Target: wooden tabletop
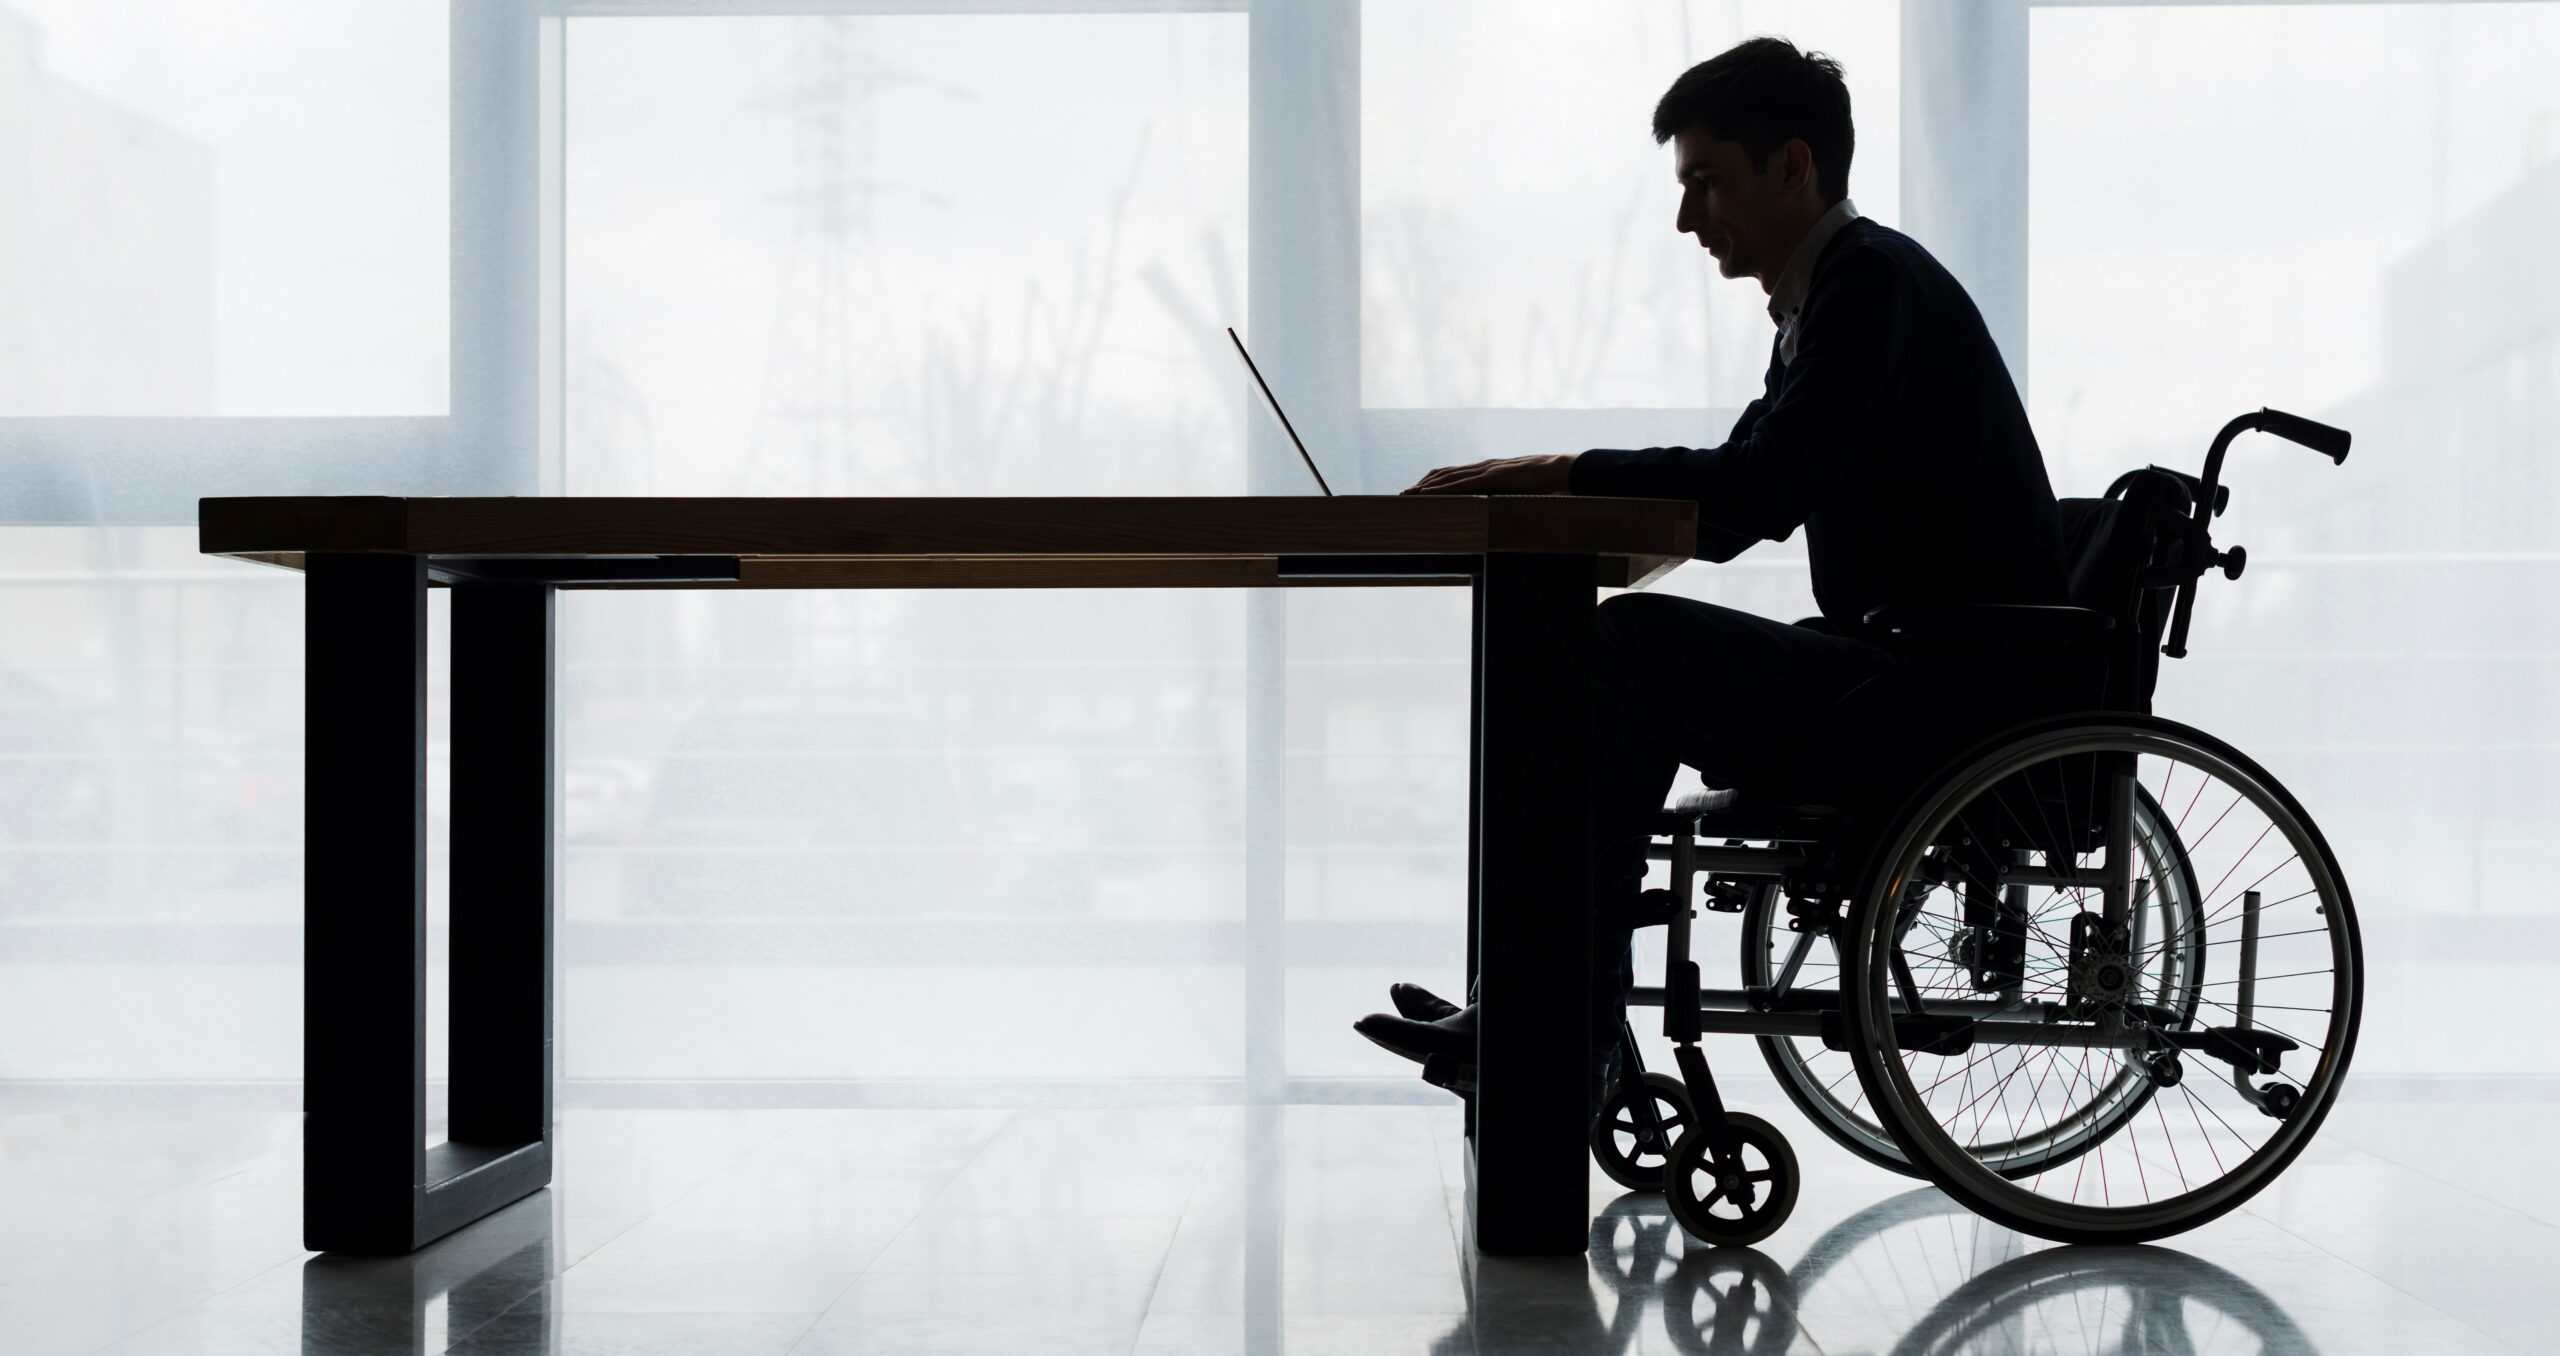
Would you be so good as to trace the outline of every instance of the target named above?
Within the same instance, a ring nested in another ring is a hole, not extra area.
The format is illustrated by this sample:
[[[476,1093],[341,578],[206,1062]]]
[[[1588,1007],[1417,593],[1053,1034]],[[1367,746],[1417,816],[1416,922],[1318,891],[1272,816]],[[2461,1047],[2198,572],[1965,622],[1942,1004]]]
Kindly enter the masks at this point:
[[[1637,587],[1691,557],[1696,506],[1685,501],[1561,496],[1393,496],[936,498],[237,497],[200,500],[199,547],[205,553],[298,569],[310,551],[421,555],[443,579],[504,567],[512,578],[553,578],[569,587],[1240,587],[1329,582],[1392,582],[1396,571],[1490,553],[1572,553],[1599,557],[1603,585]],[[599,561],[651,562],[658,578],[611,578]]]

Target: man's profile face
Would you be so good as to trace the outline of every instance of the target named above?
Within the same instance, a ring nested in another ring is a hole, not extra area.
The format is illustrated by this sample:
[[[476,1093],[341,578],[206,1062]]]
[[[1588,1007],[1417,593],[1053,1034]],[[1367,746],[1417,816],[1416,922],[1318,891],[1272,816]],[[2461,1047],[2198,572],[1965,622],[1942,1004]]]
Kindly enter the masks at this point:
[[[1695,127],[1674,137],[1675,169],[1682,194],[1676,229],[1693,236],[1715,257],[1724,278],[1757,277],[1767,286],[1785,262],[1771,257],[1786,209],[1782,186],[1795,141],[1772,152],[1764,165],[1756,166],[1741,143],[1715,139],[1704,127]]]

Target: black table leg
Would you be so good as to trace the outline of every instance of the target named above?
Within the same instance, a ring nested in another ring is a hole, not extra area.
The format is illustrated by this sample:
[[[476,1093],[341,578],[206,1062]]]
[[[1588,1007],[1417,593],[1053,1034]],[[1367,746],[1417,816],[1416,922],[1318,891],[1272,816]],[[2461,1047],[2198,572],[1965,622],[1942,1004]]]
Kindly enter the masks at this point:
[[[1468,789],[1469,800],[1468,815],[1465,980],[1465,1003],[1476,1000],[1480,963],[1478,929],[1482,840],[1482,786],[1479,763],[1471,762]],[[1470,717],[1467,746],[1472,760],[1480,759],[1483,737],[1483,699],[1485,590],[1480,569],[1470,592],[1471,618]],[[1464,1133],[1472,1140],[1476,1126],[1474,1100],[1469,1100],[1464,1107]]]
[[[461,1140],[466,1096],[481,1124],[524,1129],[521,1073],[476,1081],[481,1062],[457,1034],[455,1064],[475,1071],[456,1078],[456,1141],[425,1149],[425,882],[426,574],[423,560],[407,556],[313,553],[306,559],[305,1086],[304,1243],[315,1250],[386,1255],[406,1253],[547,1182],[547,1125],[520,1139]],[[456,800],[483,782],[521,780],[521,767],[491,779],[484,759],[465,760],[467,722],[457,702]],[[485,613],[456,608],[456,650],[477,653],[513,648],[485,645]],[[467,839],[456,817],[455,895],[463,898]],[[456,944],[490,933],[485,913],[468,928],[457,909]],[[547,712],[549,636],[546,598],[539,665]],[[458,962],[454,973],[486,983],[492,967]],[[520,988],[520,958],[513,977],[493,981],[498,988]],[[540,877],[546,937],[548,870]],[[477,661],[456,664],[461,688]],[[547,1008],[547,946],[539,978]],[[519,745],[510,758],[534,757]]]
[[[452,1228],[547,1184],[552,1127],[552,1086],[554,589],[548,584],[459,585],[452,590],[452,764],[450,876],[450,1145],[454,1168],[471,1168],[468,1178],[430,1186],[430,1207],[451,1216]]]
[[[1479,584],[1476,947],[1482,997],[1471,1198],[1475,1242],[1485,1253],[1562,1255],[1582,1252],[1588,1244],[1587,1087],[1589,1079],[1591,637],[1596,599],[1597,562],[1587,555],[1488,555]]]

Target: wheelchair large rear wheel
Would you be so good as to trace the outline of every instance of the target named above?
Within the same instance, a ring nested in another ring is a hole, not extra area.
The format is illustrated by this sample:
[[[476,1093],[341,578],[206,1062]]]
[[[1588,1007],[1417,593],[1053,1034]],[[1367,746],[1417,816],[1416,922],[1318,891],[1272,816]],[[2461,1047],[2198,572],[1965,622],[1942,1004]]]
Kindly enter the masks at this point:
[[[1848,919],[1854,954],[1885,959],[1854,967],[1842,994],[1850,1053],[1870,1104],[1903,1153],[1968,1208],[2023,1232],[2068,1242],[2138,1242],[2190,1229],[2243,1203],[2297,1156],[2328,1111],[2351,1056],[2361,1008],[2361,947],[2346,886],[2325,841],[2290,793],[2251,760],[2212,736],[2156,717],[2092,713],[2030,725],[1961,760],[1907,807],[1886,834]],[[2136,788],[2165,814],[2177,872],[2206,884],[2187,925],[2161,931],[2143,902],[2184,883],[2161,877],[2160,856],[2142,847]],[[2026,927],[2010,934],[2017,982],[1986,987],[1971,944],[2022,894]],[[2018,1174],[2005,1156],[2036,1139],[2076,1150],[2033,1173]],[[1947,960],[1931,962],[1918,938],[1950,938]],[[2135,850],[2111,851],[2121,833]]]
[[[1925,1180],[1929,1174],[1914,1168],[1872,1110],[1851,1056],[1816,1037],[1767,1035],[1755,1038],[1765,1062],[1789,1099],[1828,1137],[1870,1163]],[[1792,931],[1775,883],[1755,891],[1744,909],[1739,972],[1746,987],[1773,993],[1838,991],[1842,968],[1835,939],[1828,934]],[[2148,1080],[2129,1075],[2103,1084],[2076,1085],[2084,1102],[2061,1119],[2070,1132],[2026,1135],[1985,1156],[2004,1176],[2034,1175],[2086,1150],[2139,1110],[2151,1087]],[[2148,877],[2161,883],[2143,901],[2151,936],[2198,935],[2198,887],[2167,816],[2148,791],[2137,788],[2133,815]],[[2170,952],[2150,977],[2156,1000],[2191,1015],[2197,1005],[2195,956],[2189,946]],[[1942,965],[1960,939],[1918,915],[1896,943],[1913,965]],[[2046,914],[2028,924],[2067,927],[2067,899],[2045,901]]]

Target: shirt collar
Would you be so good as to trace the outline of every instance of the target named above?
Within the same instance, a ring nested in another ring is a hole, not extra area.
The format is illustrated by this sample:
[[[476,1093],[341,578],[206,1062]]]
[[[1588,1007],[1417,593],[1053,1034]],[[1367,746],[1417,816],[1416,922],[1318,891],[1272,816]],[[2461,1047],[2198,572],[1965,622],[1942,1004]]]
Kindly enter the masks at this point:
[[[1817,219],[1777,279],[1770,293],[1769,314],[1781,327],[1788,324],[1805,303],[1810,289],[1811,275],[1825,247],[1837,232],[1860,215],[1852,202],[1846,196]]]

